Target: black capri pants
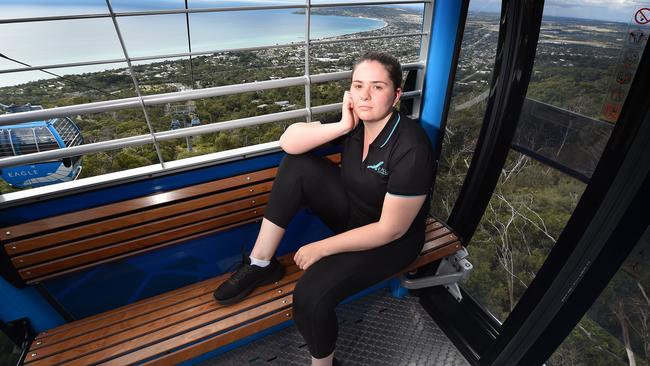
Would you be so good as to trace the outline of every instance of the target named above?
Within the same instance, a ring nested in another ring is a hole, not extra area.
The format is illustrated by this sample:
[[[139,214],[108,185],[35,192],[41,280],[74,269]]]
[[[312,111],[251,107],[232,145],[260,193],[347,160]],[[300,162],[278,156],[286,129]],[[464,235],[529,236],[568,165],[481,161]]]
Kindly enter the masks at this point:
[[[307,269],[296,285],[293,296],[294,321],[307,344],[311,355],[316,358],[323,358],[334,352],[338,331],[338,323],[334,308],[344,299],[388,278],[407,266],[418,257],[424,242],[424,220],[420,223],[414,223],[408,233],[399,239],[379,247],[368,250],[340,253],[322,258]],[[281,162],[264,216],[276,225],[285,228],[304,203],[336,234],[353,228],[348,226],[349,212],[349,201],[340,176],[340,168],[324,158],[308,154],[286,155]]]

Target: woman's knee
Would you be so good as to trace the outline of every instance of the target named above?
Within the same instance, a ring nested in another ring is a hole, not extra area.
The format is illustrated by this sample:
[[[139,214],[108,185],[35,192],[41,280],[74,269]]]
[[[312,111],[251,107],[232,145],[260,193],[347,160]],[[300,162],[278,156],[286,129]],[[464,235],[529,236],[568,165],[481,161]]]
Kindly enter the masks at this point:
[[[308,281],[298,281],[294,290],[293,297],[293,309],[294,317],[297,322],[308,319],[311,317],[320,317],[324,316],[335,308],[336,303],[330,294],[322,291],[319,287]]]
[[[335,347],[338,331],[338,324],[334,310],[336,303],[330,294],[315,290],[319,287],[312,284],[299,281],[294,291],[293,298],[293,316],[296,326],[305,339],[312,357],[323,358],[332,353]]]
[[[293,308],[294,318],[299,321],[310,315],[313,315],[316,310],[318,304],[317,301],[318,294],[312,290],[314,289],[307,286],[302,286],[300,280],[296,285],[293,294]]]

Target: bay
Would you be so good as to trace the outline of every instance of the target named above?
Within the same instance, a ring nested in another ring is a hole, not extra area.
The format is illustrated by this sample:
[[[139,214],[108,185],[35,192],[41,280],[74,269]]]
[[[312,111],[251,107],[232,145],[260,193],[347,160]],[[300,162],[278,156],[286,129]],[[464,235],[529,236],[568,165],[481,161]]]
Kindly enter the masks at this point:
[[[29,23],[0,24],[0,53],[18,61],[34,66],[113,59],[125,59],[111,18],[86,19]],[[189,14],[192,51],[202,51],[303,42],[305,38],[305,14],[297,14],[297,9],[244,11]],[[184,13],[165,15],[119,17],[118,23],[129,57],[154,56],[188,51],[187,27]],[[106,6],[100,1],[33,1],[9,4],[3,1],[0,7],[0,18],[5,19],[20,17],[72,14],[108,14]],[[311,15],[310,38],[315,39],[372,30],[382,27],[386,24],[382,20],[339,16]],[[131,2],[122,0],[112,2],[116,12],[183,8],[183,1],[147,1]],[[0,86],[15,85],[30,81],[54,77],[41,71],[0,74]],[[72,74],[127,67],[125,62],[97,65],[50,70],[58,74]],[[237,2],[215,2],[203,1],[190,3],[197,7],[233,6],[269,5],[269,3]],[[0,70],[23,67],[17,63],[0,57]]]

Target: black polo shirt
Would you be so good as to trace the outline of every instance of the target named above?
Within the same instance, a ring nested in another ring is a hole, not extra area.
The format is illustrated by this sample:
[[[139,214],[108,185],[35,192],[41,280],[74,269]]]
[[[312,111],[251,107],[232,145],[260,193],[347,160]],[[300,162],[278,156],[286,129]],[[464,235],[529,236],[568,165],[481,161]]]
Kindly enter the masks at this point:
[[[364,126],[362,122],[342,139],[342,151],[341,174],[343,183],[350,200],[350,216],[349,229],[378,221],[381,215],[384,198],[386,193],[403,196],[430,195],[433,181],[434,165],[433,150],[428,136],[419,124],[394,110],[391,117],[377,137],[370,145],[366,159],[362,161],[364,134]],[[430,197],[428,197],[412,226],[424,221],[428,212]]]

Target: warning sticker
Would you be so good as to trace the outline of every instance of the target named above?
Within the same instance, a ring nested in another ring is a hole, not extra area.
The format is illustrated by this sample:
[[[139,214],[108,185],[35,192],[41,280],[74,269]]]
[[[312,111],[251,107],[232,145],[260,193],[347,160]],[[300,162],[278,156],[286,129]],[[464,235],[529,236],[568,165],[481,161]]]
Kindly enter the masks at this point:
[[[626,97],[640,61],[641,56],[650,36],[650,6],[644,6],[635,8],[632,19],[629,23],[627,33],[624,39],[621,51],[608,88],[608,94],[603,102],[600,119],[614,123],[618,120]]]
[[[621,104],[610,103],[606,103],[603,107],[602,114],[603,114],[603,118],[608,121],[613,122],[617,121],[618,117],[619,117],[622,106]]]
[[[644,25],[650,23],[650,8],[645,7],[640,9],[635,12],[634,19],[637,24]]]

